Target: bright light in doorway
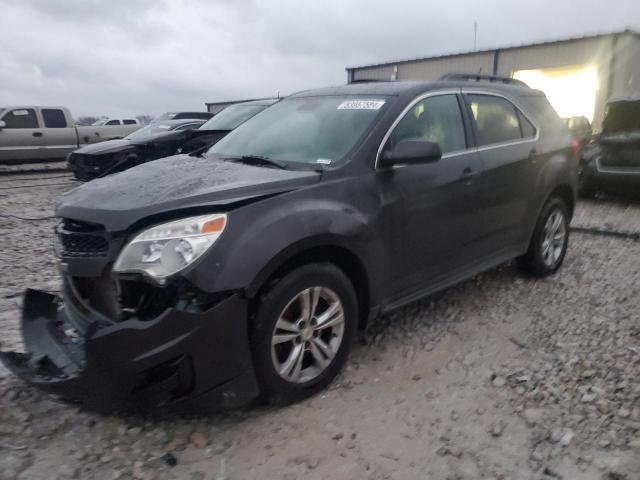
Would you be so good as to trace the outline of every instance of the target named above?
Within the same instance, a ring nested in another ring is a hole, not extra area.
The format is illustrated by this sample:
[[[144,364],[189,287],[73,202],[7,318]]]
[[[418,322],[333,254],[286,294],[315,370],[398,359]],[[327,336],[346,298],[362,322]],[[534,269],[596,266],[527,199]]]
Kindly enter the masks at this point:
[[[598,81],[597,68],[590,66],[574,66],[570,67],[545,69],[522,70],[514,72],[513,77],[523,81],[533,88],[544,91],[547,97],[560,116],[564,118],[578,116],[586,116],[592,123],[594,114]]]

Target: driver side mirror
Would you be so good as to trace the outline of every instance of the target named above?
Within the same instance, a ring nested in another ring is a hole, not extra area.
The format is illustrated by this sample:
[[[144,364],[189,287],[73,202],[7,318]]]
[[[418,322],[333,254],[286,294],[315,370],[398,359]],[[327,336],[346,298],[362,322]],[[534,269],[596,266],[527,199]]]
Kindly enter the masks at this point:
[[[380,166],[384,168],[391,167],[398,164],[416,164],[433,162],[437,161],[442,157],[442,153],[439,144],[433,142],[417,139],[403,139],[390,150],[383,152],[380,161]]]
[[[2,120],[0,120],[0,131],[6,127],[6,122]]]

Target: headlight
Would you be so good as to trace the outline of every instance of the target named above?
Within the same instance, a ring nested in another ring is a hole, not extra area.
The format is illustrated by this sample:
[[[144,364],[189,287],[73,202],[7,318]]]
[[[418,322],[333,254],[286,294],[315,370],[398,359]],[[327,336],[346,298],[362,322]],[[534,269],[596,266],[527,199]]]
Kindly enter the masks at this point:
[[[141,232],[126,245],[120,254],[114,266],[114,272],[141,272],[161,283],[168,277],[182,270],[197,260],[206,250],[212,246],[222,233],[227,223],[227,214],[213,214],[186,218],[158,225]]]

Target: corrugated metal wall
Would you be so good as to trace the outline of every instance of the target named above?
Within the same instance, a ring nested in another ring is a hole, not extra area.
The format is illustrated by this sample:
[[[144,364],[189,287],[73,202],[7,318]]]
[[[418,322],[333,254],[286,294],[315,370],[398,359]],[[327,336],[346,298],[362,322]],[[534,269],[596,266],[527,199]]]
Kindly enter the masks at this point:
[[[596,95],[596,102],[594,116],[594,128],[599,129],[607,99],[611,96],[619,96],[640,93],[640,36],[625,31],[623,33],[512,48],[497,51],[497,75],[512,76],[514,71],[544,68],[566,67],[576,65],[594,65],[598,70],[599,89]],[[490,51],[419,60],[368,67],[359,67],[351,70],[351,80],[435,80],[447,73],[493,73],[495,51]],[[610,60],[615,49],[615,61]]]
[[[610,95],[614,97],[634,95],[640,95],[640,38],[632,35],[625,35],[618,38],[613,47],[615,50],[615,60],[611,66],[614,72],[612,85],[610,87]]]
[[[353,71],[353,81],[366,80],[382,80],[387,81],[392,80],[392,76],[394,72],[393,65],[386,65],[379,67],[374,67],[360,68]]]
[[[609,88],[609,77],[612,39],[611,35],[606,37],[590,38],[518,48],[500,51],[498,62],[498,75],[511,76],[516,71],[543,68],[552,68],[583,65],[593,65],[597,68],[599,86],[596,96],[593,123],[594,128],[598,130],[601,124]]]
[[[503,50],[499,52],[498,67],[498,75],[511,76],[514,71],[541,68],[551,68],[589,64],[599,64],[603,56],[609,55],[610,47],[610,37],[601,37],[599,38],[583,39],[567,42],[551,43],[543,45],[533,46]]]
[[[491,74],[493,70],[493,52],[481,53],[412,61],[372,67],[356,68],[353,72],[353,81],[370,80],[420,80],[431,81],[439,79],[442,75],[453,72],[462,73],[478,73]]]
[[[489,52],[451,57],[446,57],[400,64],[398,66],[398,80],[405,80],[419,79],[431,81],[437,80],[445,74],[454,72],[459,73],[475,73],[492,74],[493,70],[493,53]]]

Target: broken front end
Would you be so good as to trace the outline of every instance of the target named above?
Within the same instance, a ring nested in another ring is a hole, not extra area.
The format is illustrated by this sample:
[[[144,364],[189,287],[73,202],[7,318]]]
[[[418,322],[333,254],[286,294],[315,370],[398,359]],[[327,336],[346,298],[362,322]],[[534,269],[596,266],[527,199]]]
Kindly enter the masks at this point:
[[[256,397],[258,391],[252,367],[247,331],[247,301],[237,292],[210,293],[202,291],[180,276],[168,275],[159,282],[150,281],[140,268],[115,272],[114,266],[121,253],[138,249],[150,268],[159,269],[163,245],[173,251],[179,243],[185,251],[187,246],[168,238],[171,234],[151,235],[152,240],[138,240],[140,235],[127,243],[126,235],[112,235],[98,225],[62,219],[56,229],[56,252],[62,262],[62,296],[28,289],[23,297],[22,328],[25,353],[0,352],[0,358],[7,367],[26,382],[71,401],[77,401],[100,411],[140,409],[166,406],[174,410],[237,407]],[[202,229],[209,217],[191,217],[189,228]],[[192,233],[187,244],[193,244],[192,256],[198,253],[198,232]],[[177,221],[159,227],[174,226]],[[169,258],[169,266],[176,262]]]

